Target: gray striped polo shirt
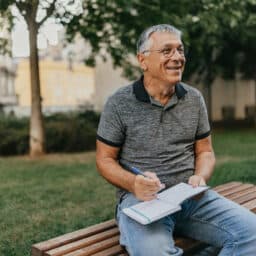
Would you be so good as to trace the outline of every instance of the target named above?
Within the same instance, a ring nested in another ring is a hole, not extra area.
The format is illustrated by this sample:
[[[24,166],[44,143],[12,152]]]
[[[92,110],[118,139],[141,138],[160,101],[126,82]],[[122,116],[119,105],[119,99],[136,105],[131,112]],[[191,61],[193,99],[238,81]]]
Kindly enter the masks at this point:
[[[195,141],[209,136],[210,130],[206,107],[201,93],[196,89],[184,83],[178,83],[175,87],[175,93],[170,99],[168,103],[164,106],[159,102],[150,97],[144,87],[143,78],[125,87],[121,88],[108,99],[101,115],[97,133],[97,139],[104,143],[114,147],[120,147],[119,160],[120,164],[126,167],[133,166],[145,171],[155,172],[161,181],[169,187],[183,181],[187,182],[189,177],[194,174],[195,162],[194,147]]]

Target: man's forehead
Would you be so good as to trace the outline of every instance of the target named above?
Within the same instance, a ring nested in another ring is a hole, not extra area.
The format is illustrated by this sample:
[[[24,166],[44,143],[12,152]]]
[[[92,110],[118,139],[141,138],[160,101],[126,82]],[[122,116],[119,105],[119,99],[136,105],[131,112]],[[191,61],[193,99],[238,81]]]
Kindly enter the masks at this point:
[[[182,42],[180,36],[174,33],[167,32],[155,31],[157,32],[153,32],[150,36],[150,39],[154,45],[169,45],[171,46],[182,45]]]

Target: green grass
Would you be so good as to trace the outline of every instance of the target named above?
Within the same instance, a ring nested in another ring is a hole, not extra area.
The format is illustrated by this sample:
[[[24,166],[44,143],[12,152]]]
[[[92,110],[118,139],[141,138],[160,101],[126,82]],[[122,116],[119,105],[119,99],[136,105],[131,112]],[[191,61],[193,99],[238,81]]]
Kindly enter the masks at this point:
[[[0,158],[0,236],[0,256],[30,256],[30,249],[32,244],[106,220],[114,217],[115,189],[101,178],[98,174],[95,167],[95,152],[77,154],[51,155],[34,160],[24,157]],[[256,183],[256,131],[252,130],[219,132],[213,132],[213,141],[217,159],[217,165],[210,185],[215,185],[232,180],[238,180],[246,182]]]
[[[235,130],[217,131],[213,132],[212,138],[216,156],[217,161],[215,170],[212,178],[210,183],[212,186],[217,185],[221,183],[226,182],[233,180],[241,181],[246,182],[250,182],[256,184],[256,130],[250,129],[252,130],[247,130],[239,131]]]
[[[94,153],[76,155],[55,155],[32,161],[26,158],[10,158],[0,159],[0,218],[2,221],[0,223],[0,255],[8,256],[17,255],[30,255],[30,250],[31,244],[99,222],[113,218],[115,190],[97,174],[94,162]]]

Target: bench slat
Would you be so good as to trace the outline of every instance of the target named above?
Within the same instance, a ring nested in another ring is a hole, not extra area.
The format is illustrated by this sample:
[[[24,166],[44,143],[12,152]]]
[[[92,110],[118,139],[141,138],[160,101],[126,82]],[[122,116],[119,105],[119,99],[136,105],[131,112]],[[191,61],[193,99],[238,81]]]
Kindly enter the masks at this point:
[[[113,237],[100,242],[96,244],[94,244],[84,248],[82,248],[74,252],[69,253],[67,254],[63,254],[63,256],[85,256],[94,255],[94,254],[102,251],[103,250],[119,244],[119,235]],[[47,253],[46,255],[48,256]]]
[[[256,193],[254,192],[252,193],[250,193],[246,195],[242,196],[239,197],[234,199],[234,201],[235,201],[239,204],[243,204],[245,203],[253,200],[256,199]]]
[[[247,189],[250,188],[254,187],[254,185],[250,184],[243,184],[241,185],[240,185],[237,187],[232,188],[228,190],[223,191],[222,190],[221,195],[225,196],[233,194],[237,192],[239,192]]]
[[[112,219],[113,220],[111,220],[82,229],[63,235],[57,237],[46,241],[35,244],[32,247],[32,255],[35,256],[43,256],[42,252],[50,250],[69,243],[96,234],[112,228],[116,226],[116,221]]]
[[[250,193],[256,192],[256,186],[254,186],[252,187],[247,189],[240,192],[235,193],[235,194],[230,196],[229,199],[233,200],[241,196],[243,196]]]
[[[115,245],[117,246],[114,246],[105,250],[102,251],[98,253],[94,254],[94,256],[111,256],[122,255],[120,254],[124,255],[123,253],[125,252],[123,247],[119,245]]]
[[[119,231],[118,227],[115,227],[115,228],[102,232],[99,233],[95,235],[73,242],[69,243],[51,250],[47,251],[46,255],[51,256],[59,256],[76,250],[90,245],[95,244],[102,241],[117,235],[119,234]]]
[[[253,200],[248,202],[242,205],[245,207],[250,210],[254,212],[256,212],[256,199]]]
[[[233,200],[235,202],[241,205],[243,205],[247,202],[249,201],[247,197],[245,196],[240,196],[242,197],[238,197]],[[251,200],[254,200],[252,199],[256,198],[256,195],[254,196],[253,197]],[[254,195],[254,193],[252,194]],[[227,197],[228,199],[228,196]]]
[[[214,186],[214,190],[220,193],[221,192],[232,188],[238,186],[242,184],[241,182],[230,182],[228,183],[224,183],[226,184],[219,185],[215,187]]]
[[[175,245],[183,249],[184,250],[189,250],[200,245],[202,243],[199,241],[195,240],[191,238],[185,237],[187,238],[183,237],[181,237],[177,239],[175,237]]]

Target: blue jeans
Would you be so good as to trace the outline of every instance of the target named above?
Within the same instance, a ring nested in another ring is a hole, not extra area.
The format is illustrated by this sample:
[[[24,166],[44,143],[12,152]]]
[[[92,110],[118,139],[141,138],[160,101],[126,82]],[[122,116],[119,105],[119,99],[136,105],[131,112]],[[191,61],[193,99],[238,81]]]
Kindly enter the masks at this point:
[[[124,214],[121,210],[139,202],[131,193],[126,194],[117,208],[117,219],[120,231],[120,243],[125,246],[130,256],[152,256],[183,255],[183,250],[175,246],[173,238],[173,230],[178,233],[204,242],[212,246],[212,248],[208,248],[208,254],[207,251],[196,254],[199,255],[213,255],[209,253],[212,249],[216,249],[219,256],[256,256],[256,215],[243,207],[221,196],[213,190],[208,190],[199,200],[191,199],[185,201],[182,205],[182,210],[171,215],[165,217],[149,225],[141,225]]]

